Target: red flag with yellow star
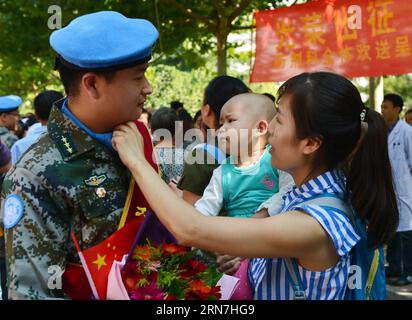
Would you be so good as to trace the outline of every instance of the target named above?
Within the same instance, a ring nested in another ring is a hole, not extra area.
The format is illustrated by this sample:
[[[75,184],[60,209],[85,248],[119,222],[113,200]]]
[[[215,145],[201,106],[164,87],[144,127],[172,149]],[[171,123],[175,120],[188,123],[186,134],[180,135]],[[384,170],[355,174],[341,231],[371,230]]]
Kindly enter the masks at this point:
[[[134,219],[130,221],[122,228],[113,234],[108,238],[99,244],[83,251],[81,251],[73,234],[72,233],[73,240],[75,243],[87,278],[94,296],[100,300],[105,300],[107,292],[107,282],[109,273],[112,265],[115,260],[120,261],[126,253],[128,254],[141,224],[140,219]]]
[[[118,230],[107,239],[95,246],[82,250],[77,242],[75,235],[72,233],[72,238],[76,246],[82,265],[82,266],[70,264],[66,265],[66,269],[63,275],[63,288],[65,293],[73,299],[80,300],[91,299],[93,295],[96,299],[106,299],[108,274],[115,259],[120,261],[124,255],[129,253],[138,232],[146,214],[151,209],[143,194],[132,177],[130,184],[126,201],[123,211]],[[143,137],[145,158],[158,173],[158,167],[154,159],[153,146],[149,132],[142,122],[136,121],[136,125]]]

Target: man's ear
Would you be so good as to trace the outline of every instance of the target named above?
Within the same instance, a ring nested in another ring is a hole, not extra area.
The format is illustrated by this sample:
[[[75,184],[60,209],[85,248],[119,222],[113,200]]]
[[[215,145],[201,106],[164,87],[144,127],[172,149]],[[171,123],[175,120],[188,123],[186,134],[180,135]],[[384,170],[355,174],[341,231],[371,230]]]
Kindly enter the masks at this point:
[[[3,112],[3,113],[0,114],[0,119],[1,123],[4,123],[6,121],[7,115],[7,114]]]
[[[94,99],[98,99],[100,95],[99,93],[98,86],[99,78],[97,74],[92,72],[87,72],[82,76],[81,83],[82,88],[83,87],[84,91],[90,98]]]
[[[310,155],[317,151],[321,146],[323,142],[323,137],[319,135],[314,135],[316,136],[311,136],[304,139],[302,141],[304,144],[303,149],[303,153],[306,155]]]

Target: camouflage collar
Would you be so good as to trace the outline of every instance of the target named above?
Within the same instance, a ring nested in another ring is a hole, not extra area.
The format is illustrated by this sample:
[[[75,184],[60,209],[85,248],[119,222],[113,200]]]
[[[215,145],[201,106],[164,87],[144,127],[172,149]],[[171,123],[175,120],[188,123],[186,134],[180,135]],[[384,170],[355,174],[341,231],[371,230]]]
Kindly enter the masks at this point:
[[[94,150],[95,152],[95,157],[105,160],[114,161],[112,160],[120,161],[117,155],[115,155],[99,142],[92,138],[84,131],[77,126],[65,115],[61,112],[61,108],[63,100],[59,100],[54,105],[51,111],[47,127],[49,135],[58,148],[65,162],[66,161],[70,161],[78,157],[87,152]]]
[[[5,127],[0,126],[0,135],[6,134],[10,132],[10,130]]]

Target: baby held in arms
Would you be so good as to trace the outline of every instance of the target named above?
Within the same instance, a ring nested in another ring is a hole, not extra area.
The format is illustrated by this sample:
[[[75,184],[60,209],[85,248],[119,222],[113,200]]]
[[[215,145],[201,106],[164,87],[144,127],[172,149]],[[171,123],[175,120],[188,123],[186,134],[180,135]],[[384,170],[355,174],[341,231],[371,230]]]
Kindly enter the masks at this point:
[[[218,133],[220,149],[230,155],[214,172],[209,184],[205,190],[201,199],[196,202],[195,206],[198,211],[207,216],[216,216],[221,215],[246,218],[253,217],[261,217],[278,213],[281,208],[283,195],[294,185],[293,179],[290,175],[271,166],[271,155],[270,147],[267,142],[268,125],[276,113],[275,105],[272,100],[262,94],[246,93],[231,98],[223,107],[221,111],[220,126]],[[248,260],[243,260],[235,275],[241,279],[241,284],[232,299],[246,299],[251,298],[246,272],[247,270]]]

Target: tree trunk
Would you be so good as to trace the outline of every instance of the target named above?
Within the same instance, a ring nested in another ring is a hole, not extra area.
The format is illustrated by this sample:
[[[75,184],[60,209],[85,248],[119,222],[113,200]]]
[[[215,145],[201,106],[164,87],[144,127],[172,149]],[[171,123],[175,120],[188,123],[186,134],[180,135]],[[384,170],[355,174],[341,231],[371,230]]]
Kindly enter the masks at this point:
[[[227,41],[228,33],[223,30],[219,30],[221,31],[216,35],[217,41],[217,72],[219,76],[222,75],[226,75],[227,69]]]
[[[383,100],[384,91],[383,82],[383,77],[381,76],[379,77],[369,77],[369,100],[370,108],[378,112],[381,112],[381,104]]]

